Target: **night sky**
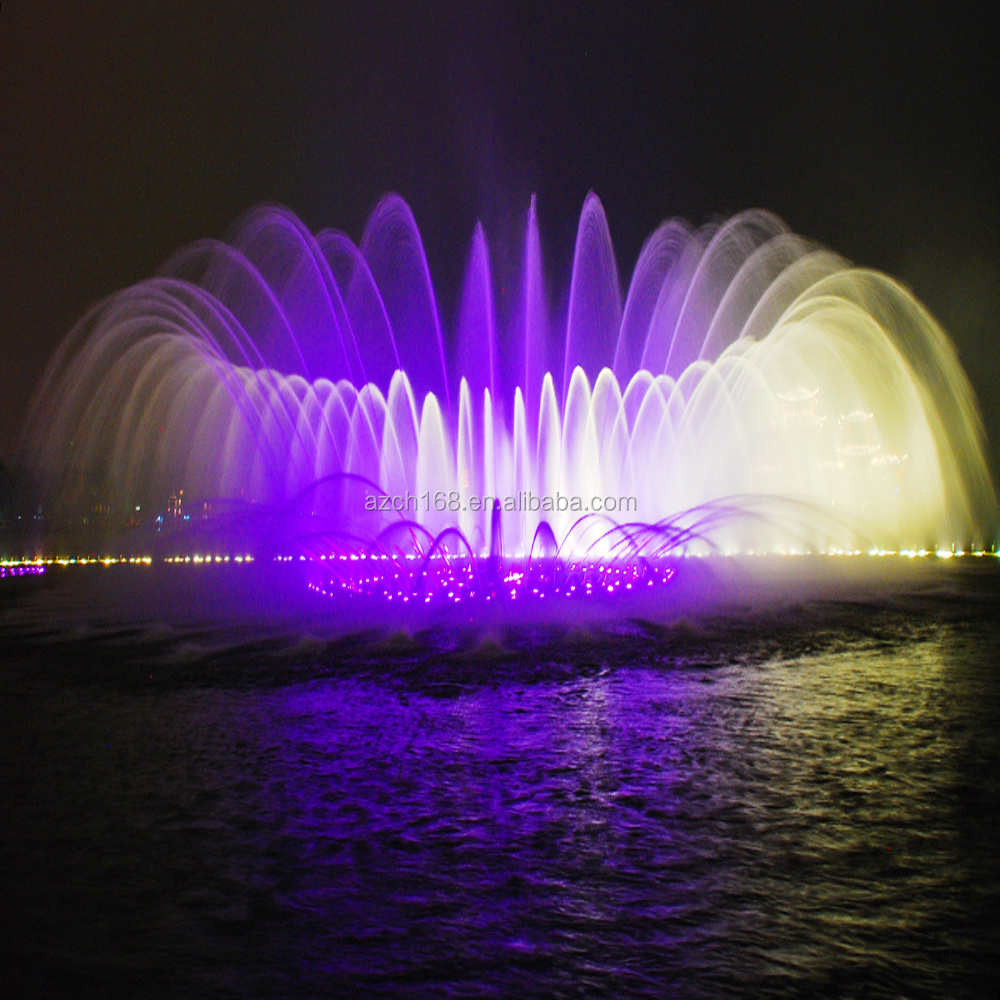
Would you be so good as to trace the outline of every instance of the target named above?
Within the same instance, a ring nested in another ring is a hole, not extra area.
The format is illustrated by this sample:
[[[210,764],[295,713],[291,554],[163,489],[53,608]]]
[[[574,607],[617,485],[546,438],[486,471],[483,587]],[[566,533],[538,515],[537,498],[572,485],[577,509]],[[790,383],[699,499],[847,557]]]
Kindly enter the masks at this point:
[[[600,194],[608,216],[624,286],[645,237],[667,216],[682,215],[697,223],[757,205],[775,211],[792,227],[862,264],[887,271],[907,282],[949,330],[981,401],[996,475],[1000,436],[1000,252],[997,18],[995,5],[915,14],[918,5],[893,5],[874,19],[868,5],[765,4],[753,14],[737,14],[733,4],[504,4],[368,3],[208,4],[77,5],[33,1],[0,8],[0,129],[4,167],[0,193],[0,459],[9,462],[30,394],[51,352],[89,304],[154,272],[174,249],[200,237],[222,237],[241,214],[260,201],[288,205],[314,230],[334,226],[359,239],[367,216],[383,192],[397,190],[410,202],[423,235],[446,324],[450,322],[474,222],[482,218],[501,280],[516,267],[527,200],[536,191],[549,283],[557,297],[567,282],[578,212],[589,188]]]

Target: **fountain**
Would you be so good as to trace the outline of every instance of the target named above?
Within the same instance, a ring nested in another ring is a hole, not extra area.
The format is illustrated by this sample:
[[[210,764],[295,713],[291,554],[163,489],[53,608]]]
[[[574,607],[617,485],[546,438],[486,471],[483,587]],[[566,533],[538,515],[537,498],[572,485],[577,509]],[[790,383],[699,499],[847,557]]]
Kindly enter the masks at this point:
[[[592,193],[581,211],[565,315],[551,310],[534,199],[528,211],[516,307],[498,312],[488,242],[481,226],[474,231],[452,336],[446,336],[417,225],[406,202],[391,194],[376,207],[359,246],[337,230],[311,234],[288,210],[255,209],[237,227],[229,243],[201,241],[171,257],[159,275],[95,304],[61,345],[38,388],[23,440],[22,460],[40,484],[49,522],[64,533],[93,518],[174,551],[233,547],[276,559],[304,559],[323,570],[310,579],[315,591],[369,593],[403,600],[538,592],[567,595],[653,587],[671,579],[678,557],[710,554],[983,549],[996,543],[997,501],[983,458],[984,432],[971,387],[943,330],[904,287],[793,234],[772,213],[751,211],[697,228],[670,219],[646,239],[624,298],[604,210]]]

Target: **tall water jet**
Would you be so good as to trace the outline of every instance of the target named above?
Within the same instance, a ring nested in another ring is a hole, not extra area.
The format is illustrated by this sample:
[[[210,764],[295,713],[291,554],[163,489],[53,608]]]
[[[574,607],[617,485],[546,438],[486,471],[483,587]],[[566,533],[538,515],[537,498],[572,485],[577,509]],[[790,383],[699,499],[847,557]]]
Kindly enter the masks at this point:
[[[887,276],[861,269],[793,234],[769,212],[753,211],[696,230],[678,219],[665,222],[645,242],[624,297],[604,209],[592,193],[581,211],[564,325],[548,309],[535,200],[527,211],[518,306],[511,316],[497,316],[487,235],[475,227],[451,338],[442,323],[419,231],[407,203],[391,194],[374,210],[359,247],[340,231],[312,234],[288,211],[261,207],[242,220],[227,243],[201,242],[175,255],[158,275],[95,305],[64,341],[41,380],[23,436],[20,461],[38,481],[50,530],[71,538],[99,513],[102,523],[176,545],[203,535],[275,555],[297,553],[330,565],[378,559],[391,567],[375,575],[348,564],[338,582],[366,580],[407,599],[442,559],[449,566],[443,586],[497,594],[497,581],[523,578],[527,566],[549,565],[553,587],[567,593],[573,573],[594,564],[610,588],[653,581],[666,558],[711,552],[886,551],[994,546],[999,508],[983,457],[984,431],[972,391],[947,335],[907,289]],[[501,344],[518,344],[514,358],[502,356]]]

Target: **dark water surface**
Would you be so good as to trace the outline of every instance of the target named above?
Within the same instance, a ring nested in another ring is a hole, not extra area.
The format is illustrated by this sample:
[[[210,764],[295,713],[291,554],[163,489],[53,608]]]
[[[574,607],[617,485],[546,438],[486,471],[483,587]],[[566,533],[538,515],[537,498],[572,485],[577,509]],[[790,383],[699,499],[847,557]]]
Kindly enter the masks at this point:
[[[0,887],[3,979],[27,995],[324,996],[997,997],[1000,948],[1000,576],[995,567],[956,570],[890,596],[819,600],[773,608],[571,625],[445,626],[353,632],[341,622],[325,632],[316,617],[212,621],[212,615],[111,615],[98,586],[78,580],[0,593],[0,721],[3,737]]]

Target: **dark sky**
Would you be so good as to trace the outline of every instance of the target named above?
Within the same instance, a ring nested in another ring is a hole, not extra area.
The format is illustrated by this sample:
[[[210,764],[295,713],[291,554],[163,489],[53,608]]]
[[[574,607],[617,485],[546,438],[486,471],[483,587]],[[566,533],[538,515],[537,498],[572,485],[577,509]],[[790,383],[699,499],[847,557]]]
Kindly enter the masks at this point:
[[[357,238],[379,195],[394,188],[410,202],[421,229],[447,321],[476,218],[482,218],[500,269],[516,259],[529,193],[537,191],[549,282],[561,288],[568,272],[578,214],[587,190],[596,189],[607,210],[624,283],[645,237],[665,216],[682,215],[696,222],[756,205],[778,212],[791,226],[857,261],[903,278],[947,326],[980,397],[995,455],[1000,441],[1000,251],[997,18],[995,5],[924,12],[924,5],[818,4],[764,4],[742,15],[733,4],[675,3],[539,4],[348,2],[268,4],[69,4],[34,1],[0,8],[0,141],[4,152],[0,202],[0,458],[9,458],[32,389],[56,345],[90,303],[153,272],[174,249],[201,236],[222,236],[242,212],[263,200],[288,205],[314,230],[335,225]]]

